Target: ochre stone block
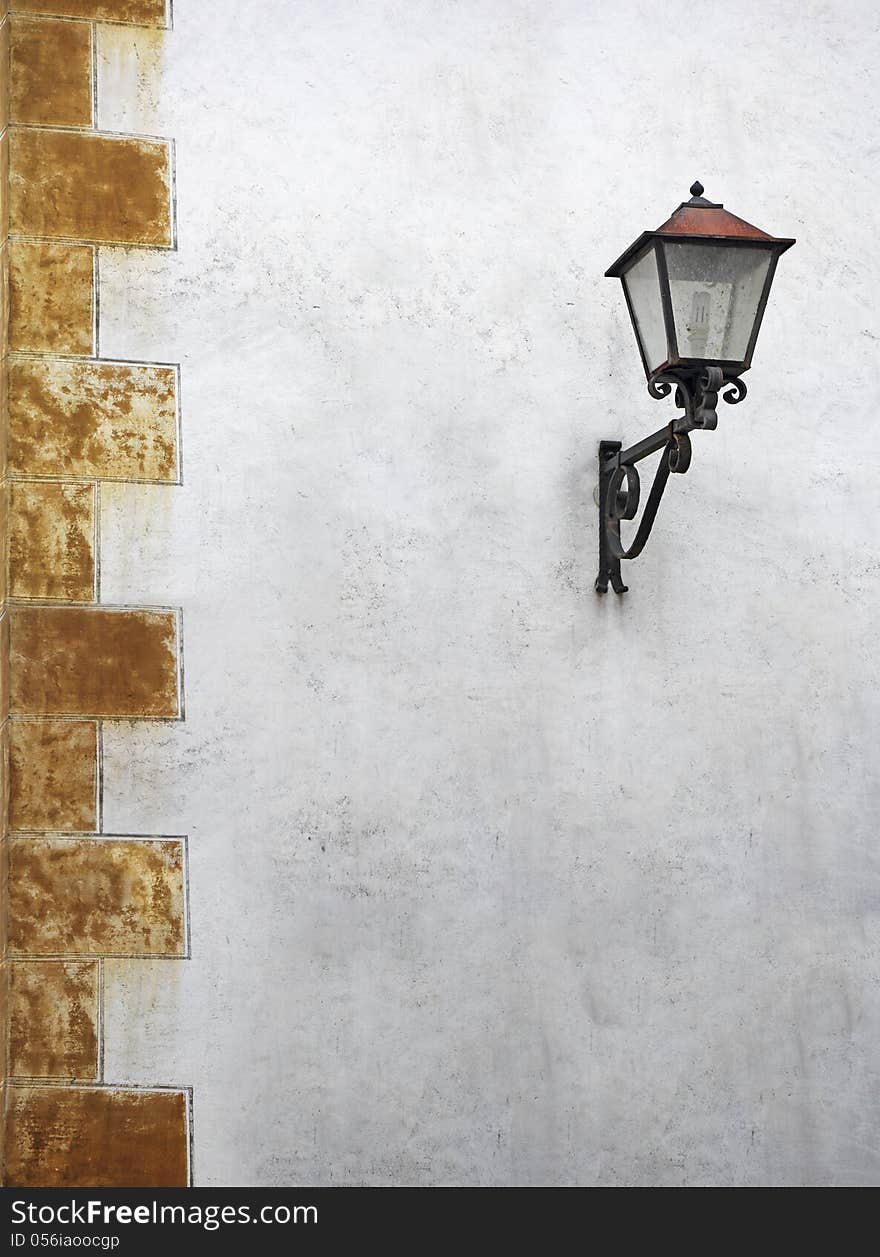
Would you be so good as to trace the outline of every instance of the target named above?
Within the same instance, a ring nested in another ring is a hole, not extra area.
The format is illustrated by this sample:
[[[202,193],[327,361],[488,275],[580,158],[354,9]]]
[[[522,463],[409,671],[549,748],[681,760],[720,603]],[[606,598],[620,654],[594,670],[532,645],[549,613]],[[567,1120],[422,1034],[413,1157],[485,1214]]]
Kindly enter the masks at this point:
[[[181,957],[185,946],[183,870],[183,844],[179,840],[13,837],[9,838],[9,954],[27,956],[85,956],[118,955]]]
[[[0,242],[0,358],[5,359],[9,350],[8,338],[9,326],[10,294],[10,259],[9,239],[5,239]],[[1,401],[4,409],[0,413],[5,433],[5,403],[6,393],[4,389]]]
[[[98,962],[24,961],[10,964],[9,1017],[9,1071],[11,1076],[77,1079],[90,1081],[97,1078]]]
[[[9,114],[11,123],[55,126],[88,127],[92,125],[92,64],[91,27],[85,23],[39,19],[35,20],[14,16],[11,21],[11,35],[9,73]]]
[[[119,137],[108,137],[78,132],[11,128],[9,199],[10,230],[13,234],[80,239],[86,241],[167,246],[171,245],[170,176],[170,148],[166,142]]]
[[[14,351],[90,355],[94,348],[94,256],[92,246],[11,240],[9,246],[9,348]]]
[[[11,712],[16,715],[62,715],[108,717],[178,717],[177,621],[173,612],[52,607],[17,605],[11,607],[10,654]]]
[[[10,781],[9,826],[14,830],[92,831],[96,828],[97,760],[97,725],[87,721],[11,721],[9,725],[9,771]]]
[[[0,835],[4,840],[9,829],[10,770],[9,737],[10,722],[6,719],[0,727]],[[0,937],[5,938],[5,911],[0,901]]]
[[[44,482],[12,481],[10,485],[9,520],[9,591],[11,597],[88,602],[95,598],[94,578],[95,486]]]
[[[128,23],[139,25],[164,27],[166,18],[166,0],[15,0],[13,7],[18,12]]]
[[[156,1092],[110,1088],[11,1086],[8,1095],[6,1139],[7,1186],[20,1187],[184,1187],[188,1185],[188,1142],[186,1096],[181,1092]]]
[[[4,74],[8,75],[11,23],[7,21],[0,24],[0,63],[4,68]],[[0,132],[7,126],[9,115],[9,99],[10,92],[6,90],[0,90]],[[6,9],[5,4],[0,3],[0,20],[6,17]],[[8,83],[8,77],[4,80]]]
[[[9,130],[5,130],[0,138],[0,237],[5,238],[8,232],[9,222],[9,197],[8,193],[10,160]]]
[[[3,1035],[3,1041],[7,1046],[7,1051],[3,1069],[0,1075],[0,1102],[5,1098],[4,1091],[9,1071],[8,1066],[8,1034],[9,1020],[8,1015],[10,974],[12,962],[4,958],[0,963],[0,1029]],[[3,929],[5,938],[5,916],[0,923]]]
[[[10,493],[8,481],[2,481],[0,485],[0,606],[4,606],[8,596],[8,557],[5,562],[3,555],[8,556],[9,512],[9,501]],[[0,363],[0,376],[5,372],[5,363]]]
[[[176,375],[173,368],[107,363],[21,358],[9,362],[9,469],[15,475],[53,475],[174,482],[177,475]]]
[[[9,715],[9,663],[10,629],[9,608],[5,606],[0,609],[0,723]]]

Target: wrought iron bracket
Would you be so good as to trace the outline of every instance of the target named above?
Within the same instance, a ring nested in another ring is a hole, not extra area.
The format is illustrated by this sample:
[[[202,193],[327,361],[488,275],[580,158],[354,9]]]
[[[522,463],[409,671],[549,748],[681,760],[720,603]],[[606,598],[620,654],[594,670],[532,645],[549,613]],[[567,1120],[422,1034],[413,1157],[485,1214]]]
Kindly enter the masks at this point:
[[[710,366],[698,372],[669,370],[650,378],[648,385],[650,396],[661,400],[675,390],[674,403],[683,413],[663,428],[623,451],[620,441],[602,440],[599,447],[599,571],[595,584],[596,592],[606,593],[609,583],[618,595],[628,591],[621,578],[621,560],[636,558],[642,551],[651,532],[669,475],[687,473],[692,453],[689,433],[694,430],[714,430],[717,425],[717,405],[719,391],[728,404],[738,404],[746,395],[746,386],[739,377],[726,375],[722,368]],[[659,450],[663,452],[634,540],[624,548],[620,531],[621,522],[636,518],[640,499],[640,480],[635,464]]]

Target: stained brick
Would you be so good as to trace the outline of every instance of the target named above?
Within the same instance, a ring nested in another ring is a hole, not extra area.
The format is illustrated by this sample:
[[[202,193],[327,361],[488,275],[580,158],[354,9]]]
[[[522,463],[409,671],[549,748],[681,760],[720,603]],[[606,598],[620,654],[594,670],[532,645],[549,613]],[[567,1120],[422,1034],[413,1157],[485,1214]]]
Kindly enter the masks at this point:
[[[84,23],[43,19],[33,20],[14,16],[11,22],[11,37],[9,79],[9,112],[11,122],[37,125],[87,127],[92,125],[92,66],[91,27]]]
[[[6,238],[9,226],[9,186],[10,152],[9,133],[7,129],[0,137],[0,237]]]
[[[186,1095],[181,1092],[156,1092],[110,1088],[15,1086],[9,1088],[6,1136],[7,1185],[21,1187],[182,1187],[188,1184]]]
[[[9,824],[11,829],[74,831],[90,831],[96,829],[97,731],[96,723],[84,721],[12,721],[9,725],[9,767],[10,781]]]
[[[166,0],[15,0],[14,9],[18,12],[53,15],[94,20],[102,20],[160,27],[165,26]]]
[[[58,715],[124,717],[176,717],[179,712],[176,619],[173,612],[75,608],[16,605],[10,608],[11,711],[17,715]]]
[[[166,142],[130,138],[98,136],[80,132],[12,128],[9,181],[10,229],[14,234],[71,238],[87,241],[165,246],[171,245],[170,190],[170,148]]]
[[[11,597],[88,602],[94,599],[95,558],[94,553],[95,507],[95,486],[24,481],[11,483],[9,510],[9,591]]]
[[[96,962],[27,961],[10,964],[9,1019],[9,1071],[12,1076],[95,1080],[97,1073],[98,968]]]
[[[10,252],[8,239],[3,239],[0,243],[0,359],[5,359],[9,350],[8,339],[10,315]],[[5,432],[5,404],[6,394],[5,388],[0,399],[3,409],[0,413]]]
[[[9,690],[9,664],[10,630],[9,607],[1,607],[0,612],[0,722],[4,721],[9,712],[10,695]]]
[[[88,355],[94,350],[94,306],[93,251],[92,246],[12,240],[9,244],[9,347],[14,351]]]
[[[0,836],[5,839],[9,826],[8,822],[9,812],[10,787],[9,736],[10,722],[6,719],[0,727]],[[6,938],[5,911],[5,905],[0,902],[0,938]],[[0,895],[1,902],[4,896]]]
[[[174,481],[177,474],[176,374],[173,368],[98,362],[56,361],[22,358],[9,361],[9,464],[12,474]]]
[[[179,840],[91,838],[9,838],[9,947],[11,956],[98,956],[103,955],[182,956],[185,942],[183,872],[183,845]]]
[[[3,1059],[3,1068],[0,1072],[0,1103],[4,1104],[4,1115],[5,1109],[6,1090],[9,1072],[8,1065],[8,1018],[9,990],[11,963],[8,959],[1,959],[0,964],[0,1031],[3,1035],[2,1042],[5,1047]],[[0,923],[4,930],[5,938],[5,918]],[[6,1180],[0,1180],[4,1187]]]
[[[9,73],[5,69],[9,64],[9,53],[11,38],[11,23],[7,21],[0,25],[0,63],[4,68],[4,72]],[[9,101],[9,90],[0,92],[0,131],[8,125]],[[6,16],[6,9],[5,4],[0,4],[0,21]]]
[[[9,516],[9,483],[0,481],[0,606],[4,606],[8,595],[8,561],[4,561],[4,557],[8,555]],[[5,364],[0,363],[0,375],[5,373]],[[0,427],[2,427],[2,418],[0,418]],[[0,440],[3,435],[0,431]]]

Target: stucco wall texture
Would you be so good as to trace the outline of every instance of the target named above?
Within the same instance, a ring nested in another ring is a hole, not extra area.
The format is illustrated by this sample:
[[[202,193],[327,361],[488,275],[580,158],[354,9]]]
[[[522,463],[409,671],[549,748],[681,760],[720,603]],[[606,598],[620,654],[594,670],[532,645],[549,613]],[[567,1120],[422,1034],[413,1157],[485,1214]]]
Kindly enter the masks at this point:
[[[100,502],[101,599],[109,605],[183,608],[185,721],[103,720],[104,832],[189,835],[191,960],[104,960],[104,1079],[124,1086],[192,1085],[195,1184],[864,1184],[880,1182],[877,546],[880,538],[872,397],[877,357],[876,145],[866,117],[879,92],[876,6],[779,0],[687,3],[286,0],[175,0],[173,34],[110,25],[96,28],[98,128],[176,139],[177,251],[99,246],[101,357],[121,362],[182,363],[182,485],[102,483]],[[634,440],[671,419],[673,407],[648,398],[619,286],[601,273],[640,230],[662,223],[696,177],[734,213],[799,243],[781,262],[742,407],[720,407],[718,432],[695,435],[692,470],[671,484],[646,554],[628,569],[628,596],[596,598],[595,458],[600,438]]]

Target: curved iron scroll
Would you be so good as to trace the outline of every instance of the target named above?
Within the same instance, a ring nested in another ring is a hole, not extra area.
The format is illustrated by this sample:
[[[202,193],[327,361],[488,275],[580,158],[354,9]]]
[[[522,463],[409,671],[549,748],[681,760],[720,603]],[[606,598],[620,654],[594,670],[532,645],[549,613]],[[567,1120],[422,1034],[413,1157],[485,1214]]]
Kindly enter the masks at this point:
[[[629,547],[624,548],[620,534],[620,524],[622,520],[634,519],[638,509],[640,494],[640,479],[636,467],[631,464],[620,465],[611,476],[606,493],[605,517],[609,550],[614,559],[633,559],[640,554],[649,537],[670,473],[685,474],[691,463],[691,441],[686,433],[673,434],[663,451],[636,535]],[[626,489],[621,488],[625,481]]]
[[[606,593],[609,582],[617,593],[627,592],[620,575],[620,560],[635,558],[641,553],[649,537],[669,475],[686,473],[691,463],[691,445],[688,433],[694,429],[713,430],[717,425],[717,405],[719,391],[728,404],[738,404],[746,396],[746,386],[738,376],[726,375],[721,368],[711,366],[698,371],[670,370],[651,378],[647,388],[652,397],[663,399],[675,390],[674,403],[685,413],[665,428],[622,452],[620,442],[600,442],[599,510],[600,514],[600,567],[595,586],[598,593]],[[640,501],[640,479],[634,464],[658,450],[663,451],[635,538],[629,547],[624,547],[620,534],[621,521],[635,519]]]

